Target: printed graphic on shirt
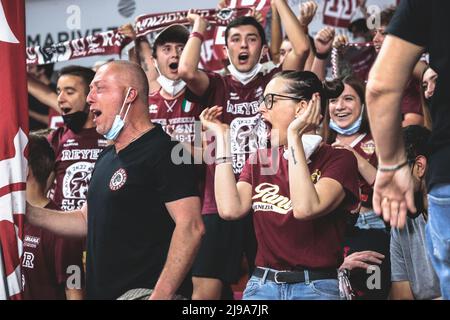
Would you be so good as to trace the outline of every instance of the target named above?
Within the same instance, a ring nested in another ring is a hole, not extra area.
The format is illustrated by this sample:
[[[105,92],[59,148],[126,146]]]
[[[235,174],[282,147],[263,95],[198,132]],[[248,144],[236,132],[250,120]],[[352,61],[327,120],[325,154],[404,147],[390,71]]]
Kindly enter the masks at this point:
[[[27,235],[26,234],[24,240],[23,245],[24,247],[28,247],[35,248],[39,245],[40,241],[40,238],[38,237]]]
[[[375,152],[375,145],[374,140],[370,140],[364,143],[361,143],[361,148],[366,154],[370,156],[371,155]]]
[[[63,200],[62,201],[62,209],[66,211],[71,210],[82,207],[85,202],[92,173],[94,167],[94,163],[85,161],[81,161],[73,164],[68,167],[65,172],[62,183]],[[92,151],[90,150],[82,150],[85,151]]]
[[[317,169],[312,173],[314,174],[311,174],[311,177],[313,184],[316,184],[320,178],[321,176],[321,171]]]
[[[152,122],[160,124],[165,132],[173,138],[181,142],[194,142],[195,136],[195,117],[178,117],[180,118],[164,119],[152,119]]]
[[[110,182],[109,186],[112,191],[116,191],[123,187],[123,186],[126,182],[127,178],[127,174],[125,170],[126,169],[120,168],[114,173],[110,181]]]
[[[152,122],[160,124],[165,132],[172,137],[172,139],[182,142],[193,143],[195,139],[196,126],[195,121],[198,119],[201,109],[197,104],[187,101],[182,95],[174,99],[166,99],[158,92],[149,95],[149,115]]]
[[[23,260],[22,265],[24,268],[28,268],[33,269],[34,267],[34,254],[29,252],[24,252],[23,256]]]
[[[156,104],[153,104],[149,105],[149,113],[152,114],[157,114],[158,112],[158,106]]]
[[[255,188],[255,194],[252,199],[255,200],[260,200],[258,201],[254,201],[252,205],[254,211],[261,211],[274,212],[285,215],[292,210],[292,204],[291,200],[287,197],[283,196],[279,194],[280,188],[276,185],[268,183],[262,183]]]
[[[255,152],[259,149],[267,148],[266,127],[264,122],[259,120],[261,116],[257,115],[253,117],[246,117],[244,118],[238,117],[233,120],[230,125],[231,145],[231,152],[233,156],[233,170],[235,174],[239,174],[244,166],[246,159],[246,154],[250,154]]]

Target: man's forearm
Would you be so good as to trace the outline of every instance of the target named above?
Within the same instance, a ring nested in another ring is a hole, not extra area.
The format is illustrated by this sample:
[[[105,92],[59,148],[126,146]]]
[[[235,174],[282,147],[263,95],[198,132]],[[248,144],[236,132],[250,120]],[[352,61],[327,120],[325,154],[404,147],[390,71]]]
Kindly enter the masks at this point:
[[[380,161],[380,165],[395,165],[405,161],[405,154],[401,130],[401,121],[400,104],[404,89],[410,78],[413,69],[421,53],[421,48],[395,37],[388,35],[374,65],[371,70],[367,86],[366,99],[372,134],[376,144],[376,148]]]
[[[44,84],[35,79],[31,76],[28,76],[27,81],[28,92],[38,100],[42,103],[54,109],[59,113],[61,112],[58,106],[57,99],[57,94]]]
[[[367,103],[369,107],[368,110],[370,121],[372,123],[371,130],[373,136],[376,144],[376,148],[380,162],[385,165],[394,165],[404,161],[405,157],[404,145],[402,140],[401,123],[401,116],[400,109],[395,107],[400,105],[401,98],[401,93],[397,92],[388,93],[388,94],[371,91],[369,86],[368,88]],[[395,113],[392,109],[396,109]]]
[[[42,114],[39,113],[32,110],[29,110],[29,114],[30,118],[31,118],[45,125],[49,124],[48,123],[49,118],[48,115]]]
[[[159,89],[159,85],[156,81],[159,75],[157,71],[152,57],[153,51],[151,47],[149,42],[145,38],[139,40],[136,45],[138,58],[139,56],[140,63],[146,74],[147,78],[150,88],[151,93]]]
[[[28,222],[31,224],[49,231],[64,237],[70,237],[81,238],[87,236],[87,222],[81,210],[78,210],[70,212],[63,212],[30,206],[27,206],[27,212],[26,217]]]
[[[187,42],[180,57],[179,66],[179,73],[183,79],[188,82],[190,80],[195,77],[195,73],[197,72],[198,66],[200,59],[202,40],[197,37],[190,37]],[[196,32],[203,35],[206,30],[206,26],[204,22],[200,19],[195,21],[192,30],[193,33]]]
[[[195,258],[200,245],[202,235],[202,231],[194,226],[188,225],[177,225],[174,230],[165,266],[161,274],[150,298],[159,300],[166,299],[171,299],[178,289],[189,271]]]

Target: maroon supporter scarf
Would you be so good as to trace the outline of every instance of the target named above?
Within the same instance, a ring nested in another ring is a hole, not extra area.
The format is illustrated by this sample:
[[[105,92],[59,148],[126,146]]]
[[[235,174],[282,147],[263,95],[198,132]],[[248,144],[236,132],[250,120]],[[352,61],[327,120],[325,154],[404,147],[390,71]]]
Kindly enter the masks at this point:
[[[42,47],[38,46],[34,47],[29,47],[26,49],[28,65],[39,65],[64,61],[91,56],[104,55],[119,54],[125,45],[127,45],[131,40],[118,33],[116,29],[98,34],[94,36],[88,36],[84,38],[77,39],[51,45],[47,47]]]
[[[149,33],[159,31],[175,23],[186,25],[191,25],[187,18],[188,11],[178,11],[176,12],[171,12],[141,15],[136,18],[135,27],[136,36],[138,37],[147,35]],[[193,10],[193,13],[198,14],[209,22],[210,25],[217,26],[225,26],[235,18],[250,13],[251,9],[250,7],[243,7],[239,8],[211,9],[205,9]]]
[[[80,58],[103,55],[120,54],[122,50],[131,40],[118,33],[117,29],[105,32],[96,35],[55,44],[47,47],[27,47],[27,65],[39,65],[60,62]],[[170,25],[175,23],[187,25],[190,24],[187,18],[188,11],[171,12],[143,15],[136,18],[135,28],[137,37],[160,31]],[[228,8],[219,10],[213,9],[208,9],[196,10],[193,12],[202,16],[213,26],[226,26],[230,21],[239,16],[245,15],[251,12],[251,7],[233,8]]]
[[[332,74],[333,78],[338,78],[339,76],[339,55],[338,50],[337,48],[333,48],[331,52],[331,58]],[[343,46],[343,48],[348,47],[369,47],[374,46],[372,42],[366,42],[362,43],[349,43]]]

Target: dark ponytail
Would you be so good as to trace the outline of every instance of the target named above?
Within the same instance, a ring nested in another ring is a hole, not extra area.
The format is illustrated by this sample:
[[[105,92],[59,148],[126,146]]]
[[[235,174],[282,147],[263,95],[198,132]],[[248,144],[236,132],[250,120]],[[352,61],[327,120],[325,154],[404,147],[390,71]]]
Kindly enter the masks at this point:
[[[321,97],[321,114],[324,115],[328,101],[329,100],[340,96],[344,89],[344,85],[341,80],[337,79],[330,81],[320,81],[315,73],[308,71],[284,71],[274,76],[288,80],[286,93],[295,96],[304,98],[309,101],[314,93],[318,92]]]

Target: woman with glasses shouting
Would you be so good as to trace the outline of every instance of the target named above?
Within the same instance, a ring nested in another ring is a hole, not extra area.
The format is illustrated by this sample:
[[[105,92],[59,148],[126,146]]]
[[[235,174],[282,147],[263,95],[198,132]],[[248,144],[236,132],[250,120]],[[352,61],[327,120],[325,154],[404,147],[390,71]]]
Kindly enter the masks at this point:
[[[353,154],[347,150],[333,148],[321,142],[322,138],[314,133],[323,116],[327,99],[338,97],[344,88],[340,80],[322,83],[313,72],[283,72],[275,76],[265,88],[264,100],[259,107],[262,118],[271,128],[271,149],[261,150],[249,158],[236,184],[232,169],[228,126],[220,122],[222,107],[217,106],[204,110],[200,117],[204,126],[216,135],[216,148],[215,194],[220,217],[231,220],[241,218],[252,209],[258,248],[255,262],[257,266],[244,291],[244,299],[285,300],[300,299],[340,299],[337,276],[337,270],[342,261],[342,240],[348,215],[359,208],[359,196],[357,163]]]

